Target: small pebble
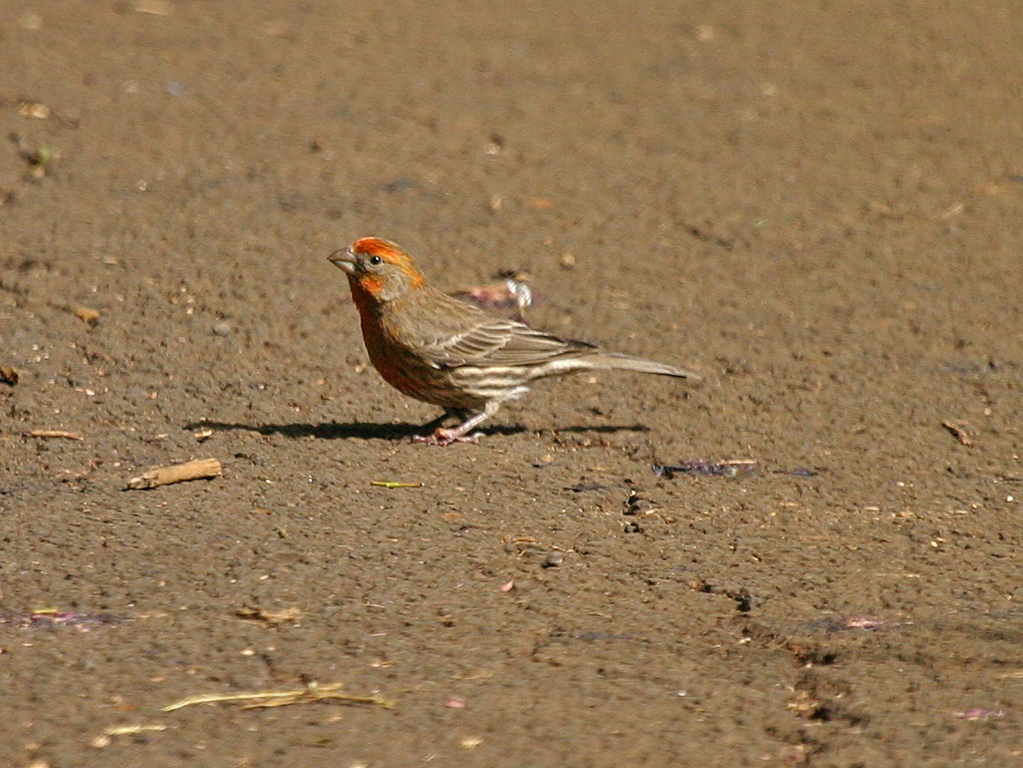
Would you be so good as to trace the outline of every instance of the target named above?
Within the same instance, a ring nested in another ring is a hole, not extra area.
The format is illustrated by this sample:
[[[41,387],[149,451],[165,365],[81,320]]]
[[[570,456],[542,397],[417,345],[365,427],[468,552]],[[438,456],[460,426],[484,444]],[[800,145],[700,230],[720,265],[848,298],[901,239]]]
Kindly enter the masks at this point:
[[[212,334],[220,336],[228,336],[232,331],[232,326],[227,322],[222,321],[212,325]]]
[[[97,749],[101,749],[109,746],[112,742],[112,738],[106,734],[102,734],[95,737],[90,741],[90,746]]]
[[[645,515],[650,514],[655,510],[656,506],[654,502],[649,499],[632,492],[626,502],[623,514],[628,515]]]
[[[542,568],[551,568],[558,567],[564,563],[564,556],[562,552],[556,551],[552,551],[547,555],[542,564]]]
[[[93,326],[97,324],[101,316],[101,312],[92,308],[84,307],[79,307],[74,310],[75,316],[88,325]]]

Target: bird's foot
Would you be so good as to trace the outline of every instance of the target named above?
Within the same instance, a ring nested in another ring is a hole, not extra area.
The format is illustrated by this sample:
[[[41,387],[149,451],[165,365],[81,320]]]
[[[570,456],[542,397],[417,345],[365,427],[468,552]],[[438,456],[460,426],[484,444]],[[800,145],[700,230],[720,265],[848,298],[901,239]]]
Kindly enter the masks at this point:
[[[467,443],[478,444],[481,433],[477,432],[469,434],[463,434],[458,427],[446,429],[438,428],[432,434],[412,436],[412,442],[430,445],[444,446],[456,443]]]

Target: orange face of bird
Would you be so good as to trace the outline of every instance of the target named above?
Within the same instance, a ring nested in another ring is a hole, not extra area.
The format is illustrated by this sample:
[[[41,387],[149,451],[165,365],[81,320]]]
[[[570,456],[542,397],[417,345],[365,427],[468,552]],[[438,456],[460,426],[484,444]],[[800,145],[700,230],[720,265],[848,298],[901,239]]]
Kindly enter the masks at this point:
[[[426,281],[413,258],[395,243],[380,238],[366,237],[358,240],[346,248],[332,253],[327,259],[347,273],[352,290],[357,300],[384,302],[398,297],[410,289],[422,286]]]

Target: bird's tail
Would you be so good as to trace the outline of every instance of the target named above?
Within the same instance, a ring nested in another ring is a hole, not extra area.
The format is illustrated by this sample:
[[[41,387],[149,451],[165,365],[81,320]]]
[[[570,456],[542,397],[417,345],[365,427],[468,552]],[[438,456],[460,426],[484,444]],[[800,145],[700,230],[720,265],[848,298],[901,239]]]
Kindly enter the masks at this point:
[[[696,373],[670,365],[651,360],[614,352],[602,352],[590,358],[594,368],[599,368],[617,370],[624,370],[645,373],[663,375],[698,380],[702,378]]]

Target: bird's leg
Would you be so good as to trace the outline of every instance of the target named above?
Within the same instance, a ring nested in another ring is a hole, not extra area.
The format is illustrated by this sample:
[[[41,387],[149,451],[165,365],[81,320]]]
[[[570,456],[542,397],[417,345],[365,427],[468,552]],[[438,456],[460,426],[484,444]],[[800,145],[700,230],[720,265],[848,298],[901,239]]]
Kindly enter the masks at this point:
[[[450,428],[436,428],[432,434],[416,436],[412,438],[414,442],[418,442],[433,445],[449,445],[456,442],[478,443],[479,433],[470,434],[473,429],[496,412],[499,405],[498,403],[487,403],[484,410],[466,419],[456,427]]]
[[[445,408],[443,413],[436,418],[419,427],[425,432],[431,432],[440,427],[450,417],[454,417],[460,422],[464,421],[467,417],[468,412],[462,409]]]

